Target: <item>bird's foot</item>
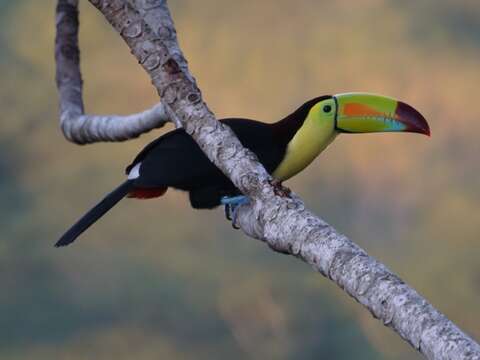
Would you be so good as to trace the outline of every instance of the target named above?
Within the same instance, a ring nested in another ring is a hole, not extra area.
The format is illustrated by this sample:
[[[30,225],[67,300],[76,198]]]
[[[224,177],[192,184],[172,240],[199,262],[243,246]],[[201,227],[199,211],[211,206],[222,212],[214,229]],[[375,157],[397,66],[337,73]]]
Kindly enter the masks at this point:
[[[275,195],[283,197],[289,197],[291,193],[291,190],[287,187],[283,186],[281,181],[276,179],[273,179],[268,182],[273,186]]]
[[[232,227],[236,229],[240,229],[236,225],[238,209],[241,205],[249,203],[249,198],[243,195],[238,196],[230,197],[225,196],[221,198],[221,202],[225,207],[225,215],[228,220],[232,222]]]

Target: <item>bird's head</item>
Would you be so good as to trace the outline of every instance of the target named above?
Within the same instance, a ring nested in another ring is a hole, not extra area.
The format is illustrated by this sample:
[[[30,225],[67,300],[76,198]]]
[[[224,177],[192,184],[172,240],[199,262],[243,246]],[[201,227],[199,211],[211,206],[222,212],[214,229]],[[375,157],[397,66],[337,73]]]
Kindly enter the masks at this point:
[[[333,130],[339,133],[362,133],[385,132],[411,132],[430,135],[429,125],[423,116],[415,109],[411,106],[403,102],[388,97],[364,93],[346,93],[329,97],[321,98],[310,110],[316,113],[317,121],[331,124]]]
[[[346,93],[332,96],[324,96],[313,99],[303,105],[293,113],[278,123],[276,127],[283,136],[280,136],[287,145],[286,153],[282,161],[273,174],[277,179],[284,180],[296,174],[304,168],[329,145],[339,133],[405,132],[413,132],[430,135],[429,125],[421,114],[408,104],[388,97],[363,93]]]

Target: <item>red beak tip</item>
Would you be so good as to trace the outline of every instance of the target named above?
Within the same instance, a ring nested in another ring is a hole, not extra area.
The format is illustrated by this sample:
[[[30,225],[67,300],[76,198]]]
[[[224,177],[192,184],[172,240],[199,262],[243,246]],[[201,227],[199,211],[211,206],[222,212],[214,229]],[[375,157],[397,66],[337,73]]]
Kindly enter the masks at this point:
[[[420,134],[425,135],[429,137],[431,137],[431,133],[429,128],[424,129],[420,128],[421,129],[417,129],[413,131],[416,132]]]
[[[431,137],[431,131],[429,127],[427,127],[424,132],[425,135],[429,137]]]
[[[413,131],[416,132],[420,134],[425,135],[429,137],[431,137],[431,133],[429,128],[425,129],[421,129],[415,130]]]
[[[419,112],[411,106],[403,102],[399,101],[397,107],[396,111],[396,115],[401,119],[403,119],[407,126],[414,130],[413,131],[426,135],[430,137],[431,135],[430,128],[428,123],[421,113]]]

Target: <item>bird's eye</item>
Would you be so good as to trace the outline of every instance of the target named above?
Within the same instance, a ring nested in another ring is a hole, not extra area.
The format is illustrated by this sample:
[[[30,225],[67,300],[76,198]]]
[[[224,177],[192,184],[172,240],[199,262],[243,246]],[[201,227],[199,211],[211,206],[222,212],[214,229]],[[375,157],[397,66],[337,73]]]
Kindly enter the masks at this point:
[[[332,109],[332,106],[330,105],[326,105],[323,107],[323,111],[326,113],[330,113]]]

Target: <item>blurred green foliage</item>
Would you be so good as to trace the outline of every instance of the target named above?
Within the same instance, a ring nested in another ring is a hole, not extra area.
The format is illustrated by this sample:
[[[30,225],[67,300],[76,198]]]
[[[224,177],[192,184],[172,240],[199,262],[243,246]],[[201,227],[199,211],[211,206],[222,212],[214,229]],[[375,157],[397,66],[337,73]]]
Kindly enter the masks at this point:
[[[418,355],[335,286],[296,260],[275,253],[230,228],[221,211],[191,211],[185,195],[171,190],[159,201],[124,201],[70,248],[53,249],[54,240],[85,210],[123,179],[123,168],[142,146],[165,130],[158,131],[127,143],[75,146],[64,140],[58,127],[53,52],[55,1],[0,1],[0,107],[2,111],[0,130],[0,359],[210,359],[215,358],[250,359],[416,359]],[[425,114],[432,127],[432,138],[394,134],[341,136],[314,164],[289,184],[314,210],[394,270],[471,335],[480,339],[478,300],[480,293],[479,237],[480,231],[479,153],[480,107],[476,107],[480,77],[480,6],[477,0],[427,0],[297,1],[277,0],[232,2],[216,0],[179,0],[170,2],[182,46],[205,97],[217,116],[246,116],[270,121],[281,117],[306,100],[321,94],[360,90],[391,95],[411,103]],[[87,110],[94,113],[128,113],[141,110],[158,101],[150,82],[119,37],[87,1],[81,1],[81,46]]]

